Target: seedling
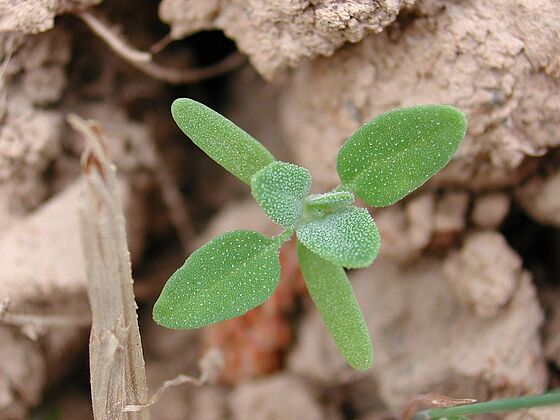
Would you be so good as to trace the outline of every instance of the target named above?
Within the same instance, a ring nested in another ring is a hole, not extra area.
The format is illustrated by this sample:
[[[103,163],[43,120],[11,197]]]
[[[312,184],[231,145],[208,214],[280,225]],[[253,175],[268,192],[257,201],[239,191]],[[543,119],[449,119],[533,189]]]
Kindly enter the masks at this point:
[[[154,307],[153,316],[156,322],[168,328],[179,329],[197,328],[242,315],[267,300],[276,289],[280,275],[279,248],[296,234],[299,264],[309,292],[341,354],[352,367],[361,370],[369,368],[373,361],[372,345],[365,322],[344,269],[368,267],[377,256],[380,246],[380,236],[374,221],[367,209],[353,206],[356,195],[372,207],[388,206],[398,201],[420,186],[447,164],[460,145],[466,131],[467,122],[463,113],[451,106],[427,105],[393,110],[379,116],[359,128],[342,147],[337,158],[337,170],[341,180],[340,186],[329,192],[311,195],[311,176],[308,170],[294,164],[278,161],[256,140],[233,123],[204,105],[190,99],[177,99],[171,107],[173,118],[184,133],[215,161],[251,187],[252,195],[268,217],[285,229],[279,236],[271,237],[252,231],[238,230],[218,236],[194,252],[169,279]]]

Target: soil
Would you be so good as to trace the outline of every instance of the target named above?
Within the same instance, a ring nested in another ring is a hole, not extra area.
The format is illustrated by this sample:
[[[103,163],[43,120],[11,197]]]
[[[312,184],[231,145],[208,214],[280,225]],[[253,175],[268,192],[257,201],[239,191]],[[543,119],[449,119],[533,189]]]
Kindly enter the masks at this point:
[[[32,418],[91,419],[87,354],[90,322],[80,224],[84,188],[79,169],[84,140],[66,123],[69,113],[96,120],[106,133],[110,157],[118,170],[118,193],[124,208],[149,388],[153,393],[163,382],[180,374],[198,376],[198,362],[209,349],[219,348],[225,364],[215,385],[170,387],[150,411],[154,419],[397,419],[415,396],[434,392],[455,398],[488,399],[542,392],[560,384],[560,165],[560,6],[556,0],[495,1],[393,0],[376,1],[236,0],[88,1],[84,0],[0,1],[0,376],[0,420]],[[303,285],[291,242],[281,250],[282,284],[270,301],[241,318],[196,331],[172,331],[156,326],[150,310],[165,281],[191,251],[217,234],[236,229],[251,229],[273,235],[279,230],[251,200],[249,189],[217,166],[181,134],[171,119],[169,104],[177,97],[193,97],[220,111],[264,143],[279,158],[309,167],[316,192],[334,187],[337,182],[335,159],[339,146],[360,124],[393,107],[443,102],[463,109],[470,120],[466,141],[448,167],[412,195],[391,207],[372,209],[383,241],[380,257],[371,268],[353,271],[350,277],[369,326],[376,359],[372,370],[355,372],[342,361]],[[218,76],[180,83],[168,73],[184,75],[233,57],[236,64],[225,66]],[[489,418],[560,419],[560,408],[551,407]],[[137,64],[153,46],[150,65]],[[92,29],[86,18],[92,15],[103,29]]]

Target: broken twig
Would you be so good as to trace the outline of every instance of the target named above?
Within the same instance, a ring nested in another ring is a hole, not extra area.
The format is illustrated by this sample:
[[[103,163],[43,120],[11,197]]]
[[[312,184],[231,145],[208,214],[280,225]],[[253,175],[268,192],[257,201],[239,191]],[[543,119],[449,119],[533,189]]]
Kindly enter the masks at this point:
[[[88,26],[95,33],[115,52],[124,59],[130,63],[146,62],[150,62],[152,59],[151,53],[140,51],[131,46],[121,38],[100,20],[92,14],[86,11],[82,11],[77,14]]]
[[[194,83],[199,81],[218,76],[232,70],[245,62],[245,58],[238,52],[233,53],[215,64],[205,67],[194,69],[179,69],[163,66],[153,62],[151,53],[140,51],[132,47],[100,19],[93,14],[86,11],[77,12],[77,16],[81,18],[92,31],[96,34],[118,55],[130,64],[147,75],[153,78],[173,85]]]
[[[133,291],[130,257],[126,240],[125,220],[116,190],[115,168],[107,157],[105,141],[101,128],[93,122],[84,120],[71,114],[67,121],[86,138],[86,149],[82,156],[82,171],[86,181],[85,206],[82,216],[82,239],[85,259],[88,294],[92,313],[92,328],[90,338],[90,372],[94,419],[150,419],[147,409],[132,413],[123,412],[126,405],[146,405],[148,398],[145,370]]]

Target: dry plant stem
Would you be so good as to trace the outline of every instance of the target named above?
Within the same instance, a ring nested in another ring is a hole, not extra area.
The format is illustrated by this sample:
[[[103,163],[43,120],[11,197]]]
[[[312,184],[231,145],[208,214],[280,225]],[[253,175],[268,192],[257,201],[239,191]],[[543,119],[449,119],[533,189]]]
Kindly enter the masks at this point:
[[[147,75],[155,79],[174,85],[195,83],[207,79],[226,73],[238,67],[245,62],[245,58],[240,54],[236,52],[231,54],[220,62],[206,67],[195,69],[178,69],[161,66],[153,62],[131,62],[132,65]]]
[[[82,239],[84,250],[88,293],[92,314],[92,328],[90,338],[90,371],[94,419],[150,419],[147,409],[134,413],[124,413],[124,407],[130,404],[146,405],[148,398],[145,370],[133,291],[130,256],[127,246],[124,215],[117,195],[115,169],[107,156],[102,132],[95,123],[85,121],[74,115],[67,117],[71,125],[86,138],[86,149],[82,157],[82,170],[86,181],[85,208],[82,214]]]
[[[165,35],[165,36],[150,47],[150,53],[152,54],[156,54],[160,52],[168,45],[173,41],[173,39],[170,34]]]
[[[140,51],[129,45],[99,19],[92,14],[86,11],[78,12],[77,14],[101,39],[109,45],[111,49],[124,59],[130,63],[141,62],[150,62],[152,59],[151,53]]]
[[[176,69],[162,66],[152,61],[152,57],[150,53],[137,50],[131,47],[113,31],[101,20],[94,15],[86,11],[76,13],[88,26],[91,30],[95,33],[118,55],[130,64],[147,75],[155,79],[168,83],[176,85],[194,83],[199,81],[217,76],[232,70],[245,62],[245,58],[239,53],[233,53],[218,63],[205,67],[197,69]]]

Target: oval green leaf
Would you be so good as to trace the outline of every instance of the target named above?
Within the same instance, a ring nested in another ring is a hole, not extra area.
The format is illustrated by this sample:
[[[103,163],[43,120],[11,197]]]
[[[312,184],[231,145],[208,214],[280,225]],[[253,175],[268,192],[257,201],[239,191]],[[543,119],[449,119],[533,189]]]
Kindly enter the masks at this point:
[[[357,130],[342,147],[337,158],[337,170],[343,184],[343,188],[354,192],[371,206],[385,206],[393,204],[423,184],[446,165],[458,149],[466,133],[467,123],[465,115],[455,107],[440,105],[424,105],[419,107],[397,109],[380,115]]]
[[[365,370],[373,364],[373,350],[367,327],[344,269],[325,260],[316,255],[300,243],[298,243],[298,257],[302,273],[309,293],[342,356],[354,369]]]
[[[259,233],[250,231],[233,231],[215,238],[194,252],[178,270],[168,280],[153,309],[153,318],[159,324],[169,328],[178,329],[196,328],[242,315],[265,301],[276,289],[280,274],[280,265],[276,241]]]
[[[380,236],[373,219],[365,208],[349,207],[320,219],[312,221],[300,226],[296,232],[298,240],[309,249],[323,258],[337,265],[349,268],[358,268],[365,267],[371,264],[378,254],[380,246]]]
[[[253,175],[251,182],[251,188],[253,197],[269,217],[275,222],[285,227],[293,227],[300,219],[304,205],[304,201],[309,193],[311,186],[311,176],[308,170],[294,164],[277,161],[270,164]]]
[[[191,99],[181,98],[174,101],[171,108],[173,118],[182,131],[211,158],[245,183],[250,184],[251,176],[275,160],[271,153],[255,139],[228,119],[204,105]]]

